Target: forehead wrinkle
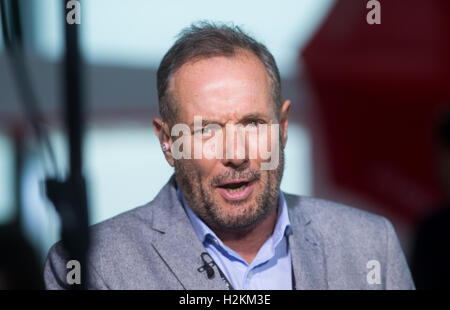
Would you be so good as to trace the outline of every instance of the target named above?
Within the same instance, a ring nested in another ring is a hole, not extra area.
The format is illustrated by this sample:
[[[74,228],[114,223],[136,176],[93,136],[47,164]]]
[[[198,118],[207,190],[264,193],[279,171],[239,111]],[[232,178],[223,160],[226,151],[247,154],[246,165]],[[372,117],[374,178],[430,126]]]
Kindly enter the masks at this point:
[[[197,60],[194,62],[189,62],[181,66],[174,74],[169,83],[169,89],[171,93],[172,99],[177,104],[179,109],[191,104],[201,106],[202,101],[209,101],[205,108],[214,106],[214,99],[222,104],[228,100],[233,103],[229,108],[234,110],[232,116],[225,117],[237,119],[237,115],[242,115],[239,111],[242,107],[236,106],[236,100],[241,100],[247,103],[256,103],[258,96],[263,96],[264,101],[268,100],[272,103],[270,77],[261,61],[255,56],[251,54],[249,55],[229,57],[221,56]],[[220,66],[227,70],[227,75],[224,79],[220,75]],[[198,76],[210,76],[213,81],[209,82],[198,78]],[[219,61],[211,64],[206,63],[211,60],[216,57]],[[245,63],[245,68],[239,65],[236,66],[236,61]],[[258,90],[262,88],[266,91],[265,96]],[[235,91],[242,87],[247,91]],[[214,114],[214,118],[218,118],[217,113],[217,109]],[[179,99],[184,96],[182,104]],[[230,66],[229,61],[235,62]],[[196,89],[198,93],[193,93]]]
[[[190,80],[194,79],[198,76],[202,76],[211,72],[211,66],[213,66],[213,71],[219,67],[222,67],[228,70],[233,69],[230,74],[242,74],[242,67],[253,65],[252,69],[254,72],[253,79],[247,79],[247,81],[251,80],[256,81],[261,75],[256,73],[261,73],[264,78],[263,86],[268,86],[269,90],[271,87],[271,81],[269,75],[262,62],[256,56],[249,52],[246,51],[237,53],[235,56],[217,56],[189,61],[181,66],[174,74],[171,80],[170,86],[171,89],[178,88],[183,85],[177,81],[181,78],[186,79],[187,73],[192,77]],[[243,66],[236,66],[230,65],[230,62],[236,63],[237,62],[243,63]],[[216,60],[218,61],[212,65],[207,63]]]

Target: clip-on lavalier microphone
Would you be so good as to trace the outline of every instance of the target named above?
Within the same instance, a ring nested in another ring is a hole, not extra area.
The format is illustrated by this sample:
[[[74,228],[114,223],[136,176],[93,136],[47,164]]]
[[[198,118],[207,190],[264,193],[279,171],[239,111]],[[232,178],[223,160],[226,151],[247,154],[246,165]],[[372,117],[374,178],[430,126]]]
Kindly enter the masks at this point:
[[[213,268],[211,268],[215,266],[215,264],[211,257],[207,252],[203,252],[201,255],[202,263],[203,261],[203,266],[202,266],[198,268],[198,272],[202,272],[206,270],[206,272],[208,279],[212,279],[213,278],[215,273]],[[205,260],[205,256],[209,257],[209,259],[210,261]]]

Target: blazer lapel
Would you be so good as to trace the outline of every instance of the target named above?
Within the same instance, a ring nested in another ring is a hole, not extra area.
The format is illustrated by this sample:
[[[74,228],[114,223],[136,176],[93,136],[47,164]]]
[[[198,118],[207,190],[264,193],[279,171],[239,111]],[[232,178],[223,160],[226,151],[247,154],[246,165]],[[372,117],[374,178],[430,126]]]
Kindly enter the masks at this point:
[[[198,238],[176,194],[176,183],[173,175],[169,182],[161,191],[155,199],[152,228],[161,234],[151,242],[154,248],[184,289],[193,290],[209,290],[213,289],[222,290],[227,289],[216,268],[213,269],[216,271],[212,279],[208,279],[205,272],[200,273],[197,269],[203,265],[200,254],[206,251],[203,245]]]
[[[193,290],[223,290],[228,289],[216,270],[213,279],[208,279],[205,272],[200,273],[197,269],[203,265],[200,255],[206,251],[195,232],[177,196],[175,179],[174,175],[156,197],[153,206],[153,219],[152,228],[161,233],[151,241],[153,247],[184,289]],[[291,230],[288,237],[297,289],[301,290],[328,289],[325,255],[322,240],[312,227],[310,219],[302,212],[301,201],[285,193],[289,217],[291,224]]]
[[[288,237],[296,284],[296,289],[301,290],[319,290],[328,288],[326,266],[326,258],[323,245],[318,235],[312,228],[311,221],[301,210],[301,199],[294,201],[287,195],[285,194],[288,207],[289,218],[291,223],[291,230]]]

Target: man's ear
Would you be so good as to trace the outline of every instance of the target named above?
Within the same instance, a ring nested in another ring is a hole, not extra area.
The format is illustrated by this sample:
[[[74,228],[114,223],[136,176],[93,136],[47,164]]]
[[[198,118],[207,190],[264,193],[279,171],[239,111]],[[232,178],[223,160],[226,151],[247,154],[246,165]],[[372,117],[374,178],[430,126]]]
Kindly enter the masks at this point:
[[[282,141],[281,140],[283,149],[286,145],[287,141],[288,123],[288,119],[290,111],[290,107],[291,103],[290,100],[285,100],[280,109],[280,126]]]
[[[169,164],[173,167],[174,165],[174,159],[171,152],[172,140],[169,131],[169,126],[159,118],[155,118],[153,121],[153,128],[155,133],[159,140],[161,148],[166,159]]]

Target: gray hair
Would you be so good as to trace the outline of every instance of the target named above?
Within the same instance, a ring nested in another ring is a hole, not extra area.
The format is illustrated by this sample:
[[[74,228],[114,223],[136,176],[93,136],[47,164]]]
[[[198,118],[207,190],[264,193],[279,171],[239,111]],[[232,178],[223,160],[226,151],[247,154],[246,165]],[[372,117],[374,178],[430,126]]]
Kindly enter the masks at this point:
[[[212,22],[200,21],[202,22],[195,23],[181,31],[176,42],[174,44],[164,56],[157,71],[157,87],[159,103],[159,110],[163,121],[173,124],[175,122],[176,110],[175,106],[170,97],[168,90],[170,80],[175,72],[184,64],[194,59],[218,56],[224,56],[231,57],[235,55],[237,50],[241,49],[249,51],[259,58],[264,65],[271,81],[271,93],[276,109],[276,113],[278,116],[281,105],[281,84],[279,71],[273,56],[263,44],[258,42],[243,31],[238,26],[212,23]]]

